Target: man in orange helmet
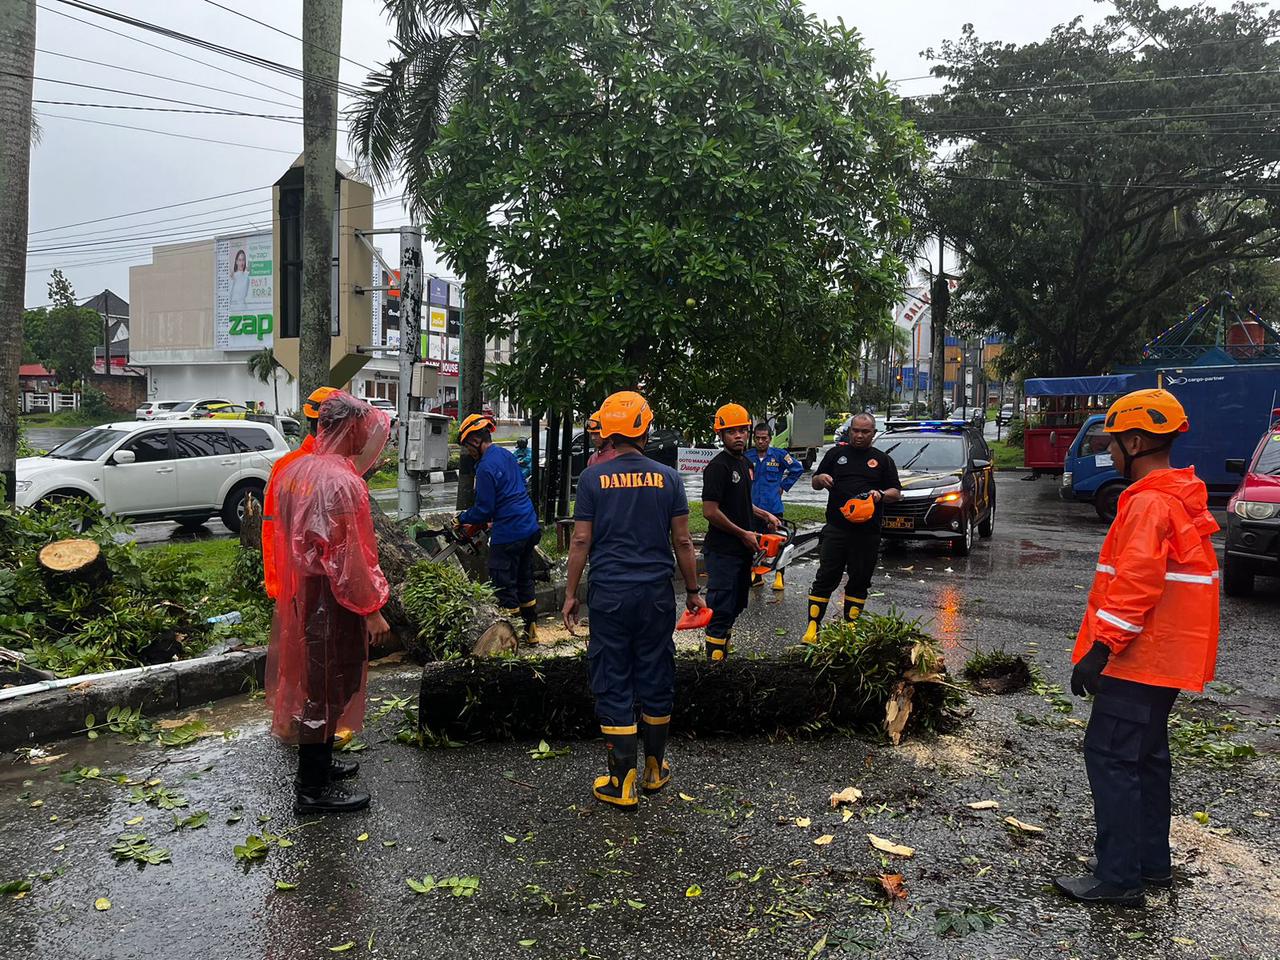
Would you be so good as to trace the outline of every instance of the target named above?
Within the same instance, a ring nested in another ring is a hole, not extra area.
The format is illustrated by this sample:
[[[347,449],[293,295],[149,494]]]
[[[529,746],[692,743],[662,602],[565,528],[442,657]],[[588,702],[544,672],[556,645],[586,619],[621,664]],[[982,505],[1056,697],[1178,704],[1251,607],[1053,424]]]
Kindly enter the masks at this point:
[[[706,607],[699,595],[694,547],[688,529],[688,506],[680,473],[643,455],[653,415],[642,395],[625,390],[607,398],[599,414],[602,434],[617,452],[611,460],[587,467],[579,478],[562,620],[571,633],[578,623],[578,589],[586,561],[590,556],[588,669],[598,718],[607,743],[608,772],[594,780],[593,793],[598,800],[628,811],[638,808],[637,771],[639,740],[643,739],[645,762],[640,786],[647,794],[663,789],[672,774],[665,756],[675,691],[674,632],[676,617],[671,577],[676,565],[686,585],[686,608],[692,612]]]
[[[895,502],[901,495],[898,473],[892,457],[873,446],[876,429],[874,416],[862,412],[852,418],[848,427],[849,442],[837,444],[826,452],[816,469],[811,482],[813,489],[829,491],[825,525],[821,534],[818,569],[809,594],[809,618],[803,642],[815,642],[832,593],[847,572],[842,619],[855,623],[864,608],[879,554],[882,504]]]
[[[1190,428],[1185,412],[1175,396],[1159,388],[1133,392],[1112,403],[1105,422],[1113,461],[1132,483],[1119,498],[1118,512],[1103,543],[1087,608],[1073,652],[1072,692],[1095,697],[1084,741],[1085,764],[1094,801],[1096,840],[1090,875],[1057,877],[1055,885],[1070,897],[1090,903],[1142,904],[1144,885],[1171,886],[1172,874],[1169,845],[1171,764],[1168,743],[1168,718],[1179,689],[1199,692],[1214,675],[1219,627],[1218,562],[1209,536],[1220,528],[1208,510],[1207,488],[1190,467],[1173,470],[1169,456],[1175,438]]]
[[[712,425],[724,448],[708,463],[703,473],[703,512],[709,527],[703,546],[703,560],[707,575],[707,604],[712,611],[712,618],[706,629],[705,640],[707,659],[713,662],[723,661],[729,654],[732,628],[738,615],[747,607],[752,577],[752,563],[759,548],[758,535],[755,531],[758,519],[770,532],[778,529],[777,517],[752,503],[752,467],[745,454],[752,423],[749,412],[740,404],[728,403],[717,409]]]
[[[586,421],[586,432],[592,446],[592,450],[587,461],[587,466],[609,461],[617,454],[612,440],[602,436],[600,411],[596,411]]]
[[[536,602],[534,576],[534,552],[541,538],[541,527],[515,454],[493,442],[494,421],[485,414],[471,414],[460,424],[459,443],[463,451],[475,460],[475,502],[455,519],[459,525],[492,526],[489,541],[488,573],[499,603],[510,618],[521,618],[524,627],[522,642],[531,643],[536,639]]]

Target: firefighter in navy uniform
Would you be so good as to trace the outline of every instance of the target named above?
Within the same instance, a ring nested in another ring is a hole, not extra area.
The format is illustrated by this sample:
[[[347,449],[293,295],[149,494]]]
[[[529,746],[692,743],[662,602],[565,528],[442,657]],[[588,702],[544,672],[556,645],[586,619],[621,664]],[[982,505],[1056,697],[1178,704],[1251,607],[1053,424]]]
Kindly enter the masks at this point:
[[[811,481],[814,490],[828,490],[826,523],[821,535],[819,566],[809,596],[809,621],[803,640],[807,643],[814,643],[832,593],[844,574],[848,575],[844,597],[844,620],[855,622],[864,608],[879,552],[882,505],[896,501],[901,495],[896,467],[889,455],[871,446],[876,432],[874,416],[864,413],[854,416],[849,427],[850,443],[833,446],[822,458]]]
[[[536,641],[536,604],[534,574],[534,553],[541,536],[541,529],[519,462],[514,454],[492,442],[495,421],[482,414],[471,414],[460,425],[459,443],[463,451],[476,460],[474,504],[456,518],[456,524],[482,526],[492,522],[489,544],[488,573],[499,603],[510,618],[521,618],[524,628],[521,642],[530,643]]]
[[[703,511],[709,527],[704,543],[703,558],[707,576],[707,604],[712,611],[712,618],[706,629],[705,641],[708,661],[722,662],[729,654],[732,627],[741,611],[747,607],[752,577],[751,567],[758,548],[757,522],[770,532],[778,528],[777,517],[752,504],[752,466],[744,455],[752,422],[746,408],[730,402],[716,410],[713,426],[723,446],[722,451],[709,462],[703,473]]]
[[[755,506],[781,519],[784,514],[783,494],[790,490],[804,472],[804,465],[785,450],[771,446],[772,431],[768,423],[760,422],[753,428],[753,447],[746,452],[746,457],[753,469],[752,500]],[[780,570],[776,572],[772,588],[777,591],[784,590],[784,573]],[[767,532],[765,523],[758,519],[755,528],[757,532]],[[753,573],[752,586],[760,585],[761,579]]]
[[[609,396],[599,413],[602,436],[614,447],[614,457],[585,468],[578,481],[563,617],[566,628],[572,633],[578,622],[578,588],[586,561],[590,558],[588,668],[598,719],[606,741],[609,772],[595,779],[592,794],[602,802],[630,811],[638,808],[637,767],[639,741],[642,737],[646,759],[640,785],[649,794],[664,787],[672,775],[665,755],[674,698],[676,606],[671,578],[676,565],[686,586],[686,606],[691,612],[704,608],[697,583],[696,556],[688,527],[688,506],[680,473],[643,455],[653,416],[644,398],[628,390]]]

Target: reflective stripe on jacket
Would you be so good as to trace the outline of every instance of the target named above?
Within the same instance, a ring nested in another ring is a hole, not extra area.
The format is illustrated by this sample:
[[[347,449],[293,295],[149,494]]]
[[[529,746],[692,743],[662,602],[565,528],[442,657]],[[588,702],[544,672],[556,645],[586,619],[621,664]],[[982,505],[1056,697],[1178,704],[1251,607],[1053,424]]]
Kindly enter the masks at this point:
[[[1097,640],[1106,644],[1113,652],[1104,673],[1119,679],[1198,692],[1214,677],[1219,631],[1219,570],[1210,535],[1220,529],[1207,508],[1207,490],[1192,468],[1158,470],[1130,486],[1120,497],[1117,515],[1102,546],[1084,619],[1079,630],[1072,660],[1077,663]]]

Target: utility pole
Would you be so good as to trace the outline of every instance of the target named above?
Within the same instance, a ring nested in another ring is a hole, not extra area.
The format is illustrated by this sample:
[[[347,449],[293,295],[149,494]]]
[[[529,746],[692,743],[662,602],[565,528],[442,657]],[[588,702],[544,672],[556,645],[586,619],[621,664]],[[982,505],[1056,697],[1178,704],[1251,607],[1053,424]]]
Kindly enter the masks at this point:
[[[486,319],[491,302],[487,285],[490,279],[484,272],[479,275],[469,275],[464,279],[466,296],[464,319],[460,338],[458,418],[460,423],[467,415],[483,412],[483,383],[486,360]],[[474,500],[474,465],[464,463],[458,478],[456,500],[456,507],[460,510],[468,508]]]
[[[303,5],[303,124],[304,148],[303,195],[303,267],[299,346],[299,393],[304,398],[317,388],[330,383],[332,322],[333,315],[332,280],[334,265],[334,218],[337,146],[337,89],[342,11],[342,0],[308,0]]]
[[[400,519],[417,518],[419,514],[419,480],[408,472],[408,456],[410,420],[414,406],[411,402],[414,363],[417,356],[417,346],[420,334],[420,318],[424,284],[422,265],[422,231],[420,227],[401,227],[400,232],[401,308],[399,317],[400,339],[398,355],[399,388],[397,398],[399,461],[397,486],[398,494],[398,515]]]
[[[931,379],[930,383],[931,415],[939,420],[944,417],[943,391],[945,376],[945,332],[950,293],[944,266],[945,236],[939,232],[938,241],[938,268],[933,280],[931,294]]]
[[[18,378],[22,352],[28,225],[29,162],[32,145],[32,80],[35,50],[36,6],[34,0],[0,0],[0,479],[5,503],[13,504],[16,492],[16,459],[18,432]]]

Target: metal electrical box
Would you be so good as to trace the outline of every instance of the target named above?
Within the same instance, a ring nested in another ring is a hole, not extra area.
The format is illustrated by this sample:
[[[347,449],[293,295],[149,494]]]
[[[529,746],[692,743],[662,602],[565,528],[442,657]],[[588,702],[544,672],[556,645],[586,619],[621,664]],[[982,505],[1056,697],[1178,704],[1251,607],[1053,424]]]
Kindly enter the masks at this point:
[[[415,412],[410,414],[406,455],[406,466],[409,472],[419,474],[445,470],[448,464],[449,450],[449,432],[450,418],[437,414]]]

